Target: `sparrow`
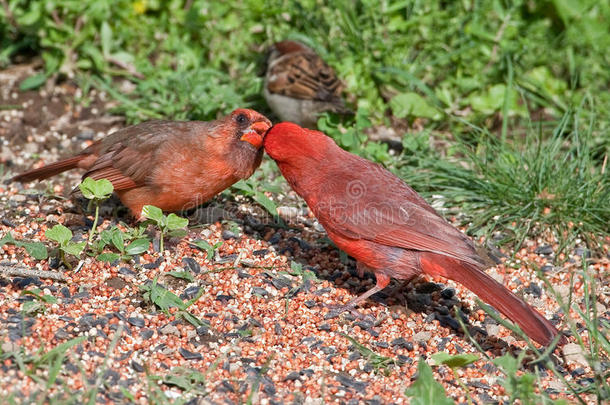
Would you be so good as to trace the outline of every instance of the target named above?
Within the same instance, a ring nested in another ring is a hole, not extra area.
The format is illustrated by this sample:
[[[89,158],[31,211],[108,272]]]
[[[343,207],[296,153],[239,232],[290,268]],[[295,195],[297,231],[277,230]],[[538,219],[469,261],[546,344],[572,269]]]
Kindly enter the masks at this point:
[[[351,113],[345,106],[341,96],[344,86],[337,76],[335,72],[314,50],[299,42],[287,40],[276,43],[269,48],[264,85],[264,96],[271,109],[281,120],[292,122],[304,127],[315,129],[319,115],[324,112],[332,112],[340,114],[347,114]]]

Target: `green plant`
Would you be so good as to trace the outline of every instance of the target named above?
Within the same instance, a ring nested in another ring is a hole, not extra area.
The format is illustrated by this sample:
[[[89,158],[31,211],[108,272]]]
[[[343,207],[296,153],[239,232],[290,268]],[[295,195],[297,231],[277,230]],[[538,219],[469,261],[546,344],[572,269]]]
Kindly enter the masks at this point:
[[[379,355],[372,350],[362,344],[355,339],[345,334],[341,333],[341,335],[350,341],[362,356],[362,357],[366,359],[377,372],[382,370],[386,376],[389,375],[390,370],[388,369],[396,362],[391,358]]]
[[[457,372],[457,368],[462,368],[478,360],[480,356],[473,354],[466,354],[450,355],[445,352],[440,352],[433,355],[432,358],[436,365],[446,365],[451,369],[455,379],[456,379],[466,394],[468,399],[468,403],[472,404],[473,402],[470,396],[469,391],[467,387],[459,376]]]
[[[46,246],[41,242],[33,242],[19,241],[14,239],[10,232],[7,232],[5,236],[0,239],[0,247],[6,244],[12,244],[19,247],[24,247],[28,253],[28,254],[38,260],[45,260],[48,256],[48,252]]]
[[[206,383],[207,375],[213,371],[217,367],[218,361],[216,361],[203,373],[199,371],[183,367],[175,367],[167,374],[163,376],[152,375],[147,373],[147,380],[155,386],[162,384],[179,388],[186,394],[194,396],[204,397],[208,395],[208,391],[206,389]],[[156,392],[155,395],[161,395],[161,399],[165,396],[162,391],[160,392]]]
[[[347,150],[378,162],[385,162],[389,160],[388,148],[387,144],[370,141],[366,133],[366,129],[371,129],[372,125],[370,118],[370,110],[365,106],[360,106],[357,111],[354,118],[343,122],[337,122],[333,117],[328,114],[322,115],[318,121],[318,127],[321,131],[334,138],[338,145]]]
[[[250,197],[259,204],[281,224],[284,222],[279,217],[277,213],[277,207],[275,203],[270,199],[262,192],[258,190],[260,185],[255,180],[251,179],[241,180],[232,185],[232,188],[239,190],[243,195]],[[269,191],[268,187],[266,191]]]
[[[72,268],[71,264],[66,259],[65,255],[67,254],[79,257],[85,248],[87,242],[72,242],[71,240],[73,236],[72,231],[59,223],[52,228],[45,231],[45,236],[49,239],[54,241],[59,244],[58,248],[61,260],[68,268]]]
[[[47,294],[43,294],[41,290],[36,288],[29,290],[25,290],[21,292],[22,297],[27,295],[34,297],[34,300],[29,301],[25,301],[22,306],[22,310],[25,315],[32,316],[38,313],[44,313],[46,306],[45,304],[53,304],[57,302],[57,300],[54,296]]]
[[[110,197],[114,190],[112,183],[106,179],[95,180],[87,176],[79,185],[79,188],[82,194],[89,202],[87,210],[90,211],[93,205],[95,205],[95,215],[93,224],[89,234],[88,243],[90,245],[96,232],[99,216],[99,204],[103,201]]]
[[[519,375],[517,373],[521,367],[526,352],[522,351],[517,358],[513,357],[510,353],[493,360],[494,364],[498,366],[505,374],[505,378],[502,379],[502,384],[505,388],[509,396],[509,403],[514,403],[517,399],[524,405],[547,404],[567,404],[566,400],[558,400],[554,401],[548,398],[547,394],[538,394],[535,392],[536,382],[536,375],[526,372]]]
[[[199,239],[192,241],[189,242],[189,244],[198,248],[201,250],[206,252],[207,254],[206,258],[209,260],[213,259],[216,251],[221,245],[222,247],[223,242],[221,241],[218,242],[213,245],[210,245],[207,241]]]
[[[270,369],[270,364],[276,354],[272,353],[267,359],[264,364],[260,369],[260,372],[258,372],[252,386],[246,402],[247,405],[251,405],[256,402],[256,396],[259,390],[260,384],[262,378]]]
[[[600,317],[596,301],[600,293],[599,287],[591,271],[588,260],[582,260],[580,272],[571,274],[570,285],[573,289],[577,278],[581,279],[584,297],[581,303],[573,302],[569,296],[567,301],[555,292],[549,281],[538,272],[548,290],[552,291],[564,313],[569,313],[569,308],[575,313],[576,317],[565,317],[566,322],[589,367],[593,371],[594,383],[584,387],[563,379],[562,381],[580,400],[579,393],[593,393],[600,403],[610,399],[610,373],[602,364],[610,362],[610,323]],[[580,325],[584,325],[589,339],[587,344],[583,339],[583,333]],[[547,362],[546,364],[557,376],[561,375]]]
[[[119,254],[107,252],[98,254],[97,259],[102,261],[113,262],[119,259],[126,261],[131,260],[132,256],[140,254],[148,250],[151,241],[145,237],[138,237],[137,239],[133,239],[128,245],[126,243],[132,235],[122,231],[116,227],[102,231],[100,238],[95,245],[96,249],[99,251],[109,244],[111,243],[119,252]]]
[[[582,405],[586,404],[588,399],[580,394],[594,394],[600,404],[610,397],[610,387],[607,382],[610,374],[603,369],[602,364],[610,359],[610,343],[607,337],[610,330],[610,324],[600,321],[595,303],[596,291],[596,281],[589,275],[588,260],[582,260],[582,273],[572,275],[571,286],[575,277],[581,276],[584,294],[584,298],[581,305],[563,299],[538,269],[537,273],[539,277],[559,303],[563,313],[570,313],[570,308],[579,316],[575,319],[571,317],[565,317],[565,321],[574,336],[584,358],[593,372],[595,383],[584,387],[579,384],[565,378],[564,374],[558,370],[550,356],[556,348],[560,336],[556,337],[553,343],[542,351],[536,348],[532,341],[523,333],[519,327],[502,318],[489,306],[479,300],[475,301],[486,313],[500,324],[510,330],[528,344],[529,351],[522,350],[517,358],[507,355],[494,360],[505,374],[503,384],[513,399],[517,398],[524,403],[535,403],[564,404],[563,400],[552,401],[546,393],[535,393],[535,386],[538,382],[541,365],[555,376],[575,398]],[[488,357],[486,353],[472,337],[463,322],[461,313],[458,309],[458,321],[471,342],[484,356]],[[529,369],[533,367],[537,374],[518,374],[527,354],[534,354],[534,358],[528,358],[527,363]],[[585,326],[589,339],[589,344],[584,343],[578,324]]]
[[[417,380],[405,391],[405,395],[412,398],[410,403],[417,405],[439,404],[440,405],[452,405],[455,403],[452,399],[447,397],[443,386],[434,379],[431,367],[427,364],[423,358],[420,358],[417,368]]]
[[[203,287],[200,289],[198,294],[189,301],[185,302],[172,292],[157,284],[157,277],[155,277],[152,283],[140,286],[145,300],[150,302],[164,312],[169,314],[168,310],[172,307],[178,308],[179,310],[176,314],[177,317],[181,317],[188,322],[197,327],[204,325],[204,322],[186,310],[200,298],[204,291]]]
[[[164,274],[176,278],[185,280],[189,282],[194,282],[195,280],[194,276],[188,271],[171,271]]]
[[[34,354],[29,355],[19,351],[8,352],[2,353],[2,359],[13,359],[18,366],[20,371],[26,376],[46,387],[47,390],[53,386],[60,374],[64,362],[66,358],[66,352],[75,346],[79,345],[86,340],[86,336],[80,336],[58,345],[52,349],[45,353],[43,346]],[[39,369],[46,369],[48,374],[45,379],[38,376]]]
[[[499,243],[516,242],[518,247],[527,235],[534,236],[547,229],[552,230],[564,248],[580,235],[594,245],[598,235],[607,235],[610,212],[606,207],[610,206],[610,180],[603,167],[595,157],[597,153],[593,145],[594,128],[591,122],[583,124],[581,118],[582,108],[564,116],[548,139],[543,136],[542,128],[538,128],[537,136],[525,138],[523,145],[500,140],[482,129],[475,146],[460,138],[455,146],[456,154],[464,156],[467,164],[440,158],[434,159],[424,156],[409,156],[409,161],[399,165],[398,173],[416,189],[431,194],[442,193],[444,205],[450,207],[450,213],[466,213],[470,233],[489,236],[493,232],[502,232],[503,238]]]
[[[317,281],[319,280],[314,272],[308,269],[304,269],[301,263],[295,261],[291,261],[290,266],[290,271],[286,272],[280,272],[280,274],[285,273],[294,276],[301,277],[305,283],[308,280]]]
[[[172,212],[166,216],[163,214],[162,210],[151,205],[144,205],[141,215],[150,220],[159,228],[160,234],[160,250],[164,251],[164,235],[168,234],[171,236],[181,237],[187,234],[183,228],[187,227],[189,222],[187,218],[182,218]]]

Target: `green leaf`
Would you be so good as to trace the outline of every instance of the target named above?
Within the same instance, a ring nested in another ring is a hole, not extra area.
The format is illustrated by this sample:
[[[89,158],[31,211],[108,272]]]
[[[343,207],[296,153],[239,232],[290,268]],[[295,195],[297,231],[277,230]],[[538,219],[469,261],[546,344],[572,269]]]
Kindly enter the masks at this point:
[[[232,185],[232,188],[234,188],[244,192],[244,194],[249,195],[250,195],[255,192],[254,191],[253,187],[249,184],[244,181],[245,180],[240,180]]]
[[[39,73],[34,75],[30,76],[22,81],[19,86],[21,91],[25,91],[32,90],[36,89],[40,87],[46,82],[47,78],[46,74],[42,73]]]
[[[392,98],[389,103],[394,116],[398,118],[404,118],[408,116],[427,118],[434,120],[439,120],[442,118],[442,114],[417,93],[409,92],[411,93],[405,93],[399,94]]]
[[[170,231],[167,235],[170,237],[181,238],[185,237],[188,233],[187,230],[183,229],[177,229]]]
[[[135,403],[136,401],[136,400],[135,396],[124,387],[123,386],[119,386],[119,388],[121,392],[131,403]]]
[[[106,229],[101,232],[100,235],[100,242],[102,242],[103,243],[99,246],[105,246],[110,243],[111,243],[113,234],[116,228],[115,226],[114,228],[110,229]]]
[[[498,84],[491,87],[483,93],[473,93],[468,99],[473,109],[486,114],[491,114],[499,110],[503,105],[505,96],[506,88],[505,84]]]
[[[384,369],[387,374],[388,371],[388,367],[392,365],[394,362],[392,358],[380,355],[376,353],[359,342],[355,339],[343,333],[339,333],[344,337],[349,340],[363,357],[368,360],[371,365],[376,369]]]
[[[62,354],[72,347],[82,343],[87,339],[87,336],[80,336],[64,343],[60,344],[48,352],[41,356],[37,363],[40,364],[44,364],[54,357]]]
[[[417,380],[404,392],[408,397],[412,397],[411,404],[414,405],[428,405],[432,404],[437,405],[452,405],[456,402],[446,396],[445,390],[441,384],[434,380],[432,370],[429,365],[425,362],[423,358],[420,358],[417,369],[418,375]]]
[[[499,380],[513,400],[519,398],[523,404],[529,404],[540,403],[540,398],[535,392],[535,388],[536,376],[530,373],[525,373],[521,375],[517,375],[517,372],[525,356],[526,351],[522,351],[516,359],[512,355],[507,354],[499,358],[494,359],[493,363],[501,368],[505,372],[506,376]]]
[[[75,256],[79,256],[82,252],[86,246],[86,242],[84,240],[83,242],[73,243],[68,243],[64,246],[62,248],[63,251],[67,253]]]
[[[6,244],[14,244],[15,242],[15,240],[10,232],[7,232],[5,236],[0,239],[0,247]]]
[[[135,61],[135,59],[133,55],[129,53],[121,51],[114,53],[111,55],[114,60],[119,61],[125,64],[126,65],[133,65]]]
[[[34,297],[39,300],[43,300],[42,295],[42,291],[38,288],[34,288],[30,290],[24,290],[19,294],[22,296],[29,295]]]
[[[114,228],[111,235],[111,239],[112,243],[120,252],[124,253],[125,251],[125,245],[123,232],[119,229],[118,228]]]
[[[29,254],[33,257],[38,260],[43,260],[48,258],[48,252],[46,246],[41,242],[19,242],[18,245],[23,246]],[[1,242],[0,245],[1,247]]]
[[[492,362],[497,366],[498,366],[508,375],[515,375],[519,368],[521,360],[512,356],[511,354],[506,354],[501,357],[495,358]]]
[[[135,240],[128,245],[125,249],[125,253],[129,254],[130,255],[135,255],[140,254],[147,251],[150,245],[150,241],[146,238],[141,238]]]
[[[114,190],[112,183],[108,179],[103,179],[95,180],[89,177],[88,177],[80,183],[79,187],[84,197],[91,200],[92,199],[102,200],[107,199],[111,195]]]
[[[157,278],[155,278],[150,286],[144,286],[145,289],[148,290],[150,299],[151,302],[162,310],[167,311],[171,307],[176,307],[180,309],[184,309],[184,302],[176,295],[170,291],[157,284]]]
[[[12,244],[16,246],[24,247],[28,253],[28,254],[38,260],[45,260],[48,256],[48,252],[46,246],[41,242],[30,242],[16,241],[10,233],[9,231],[5,236],[0,239],[0,247],[6,244]]]
[[[45,236],[48,238],[57,242],[62,246],[63,246],[72,239],[73,234],[72,234],[71,230],[61,224],[56,224],[53,228],[45,230]]]
[[[175,315],[182,317],[182,318],[196,327],[202,326],[204,323],[198,318],[189,312],[182,310],[184,311],[180,311]]]
[[[215,250],[222,245],[223,242],[219,242],[212,246],[206,241],[200,239],[190,242],[193,246],[194,245],[203,251],[207,252],[207,257],[206,257],[208,260],[213,258]]]
[[[112,263],[119,259],[120,259],[121,255],[114,253],[102,253],[97,256],[97,260],[105,262]]]
[[[18,17],[17,21],[19,25],[28,26],[33,25],[41,19],[42,15],[41,11],[43,7],[33,4],[29,7],[26,7],[23,14]],[[15,3],[11,3],[14,5]]]
[[[163,384],[175,386],[183,390],[184,391],[186,391],[190,389],[192,385],[184,376],[169,375],[163,378]]]
[[[165,274],[177,278],[186,280],[190,282],[192,282],[195,280],[193,276],[190,272],[184,271],[172,271]]]
[[[275,216],[279,215],[277,213],[277,208],[275,203],[267,197],[264,193],[260,192],[256,192],[253,197],[254,200],[259,204],[265,208],[271,215]]]
[[[170,230],[174,230],[187,227],[189,222],[187,218],[183,218],[173,213],[170,213],[167,217],[167,228]]]
[[[457,368],[466,366],[478,360],[480,356],[473,354],[466,354],[451,355],[445,352],[439,352],[431,356],[437,366],[443,364],[451,368]]]
[[[341,145],[342,145],[347,148],[351,147],[351,146],[356,144],[355,135],[353,131],[349,131],[349,130],[344,133],[341,134],[340,141]]]
[[[142,216],[149,219],[153,220],[157,225],[161,225],[163,222],[163,217],[164,217],[161,209],[157,207],[150,205],[145,205],[142,210]]]
[[[23,303],[22,307],[22,311],[26,314],[31,316],[37,313],[41,313],[44,312],[45,308],[44,304],[43,304],[39,301],[27,301]]]
[[[41,290],[37,288],[35,288],[31,290],[25,290],[21,292],[22,296],[26,295],[30,295],[34,297],[38,300],[47,303],[53,304],[57,302],[57,298],[51,295],[47,294],[42,294]]]
[[[106,21],[103,21],[100,30],[100,36],[103,54],[106,56],[110,55],[110,53],[112,42],[112,31],[109,25]]]

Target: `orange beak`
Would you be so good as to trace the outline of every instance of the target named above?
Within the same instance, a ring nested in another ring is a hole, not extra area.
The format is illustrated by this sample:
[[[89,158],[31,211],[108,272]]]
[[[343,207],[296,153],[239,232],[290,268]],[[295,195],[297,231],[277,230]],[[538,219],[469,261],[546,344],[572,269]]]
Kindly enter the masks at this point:
[[[271,126],[269,122],[263,121],[257,121],[251,125],[243,134],[240,139],[241,140],[249,143],[258,149],[262,147],[263,143],[264,136],[266,132]]]

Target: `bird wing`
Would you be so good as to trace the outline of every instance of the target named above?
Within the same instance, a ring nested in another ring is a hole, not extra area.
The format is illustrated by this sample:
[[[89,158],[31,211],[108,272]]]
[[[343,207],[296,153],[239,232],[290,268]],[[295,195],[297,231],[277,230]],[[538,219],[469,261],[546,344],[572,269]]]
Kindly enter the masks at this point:
[[[183,122],[159,121],[151,121],[128,127],[113,133],[103,139],[98,148],[98,158],[83,176],[83,178],[91,177],[97,180],[103,178],[111,181],[115,190],[125,190],[141,186],[147,183],[159,163],[156,157],[160,150],[167,145],[169,140],[187,136],[188,129]]]
[[[300,99],[309,99],[342,104],[340,97],[343,85],[336,75],[333,69],[329,66],[315,53],[306,51],[289,53],[278,58],[270,64],[267,76],[267,87],[269,92]]]
[[[343,167],[350,170],[343,169],[340,176],[336,172],[324,180],[324,204],[316,204],[319,212],[313,211],[324,226],[330,226],[332,230],[348,238],[369,240],[379,244],[413,250],[434,252],[478,265],[482,262],[469,238],[442,218],[426,201],[404,182],[381,166],[349,154],[355,164],[344,162]]]

